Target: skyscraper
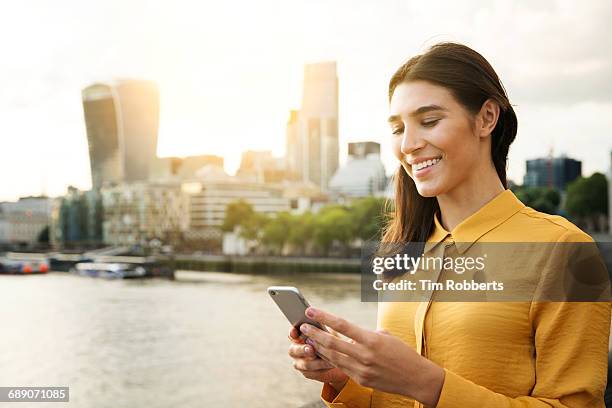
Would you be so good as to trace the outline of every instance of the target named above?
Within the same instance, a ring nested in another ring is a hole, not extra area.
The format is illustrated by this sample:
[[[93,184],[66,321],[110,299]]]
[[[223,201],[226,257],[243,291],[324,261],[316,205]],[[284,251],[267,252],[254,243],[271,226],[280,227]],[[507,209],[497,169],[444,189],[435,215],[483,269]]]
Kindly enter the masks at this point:
[[[568,183],[581,176],[581,162],[564,156],[554,158],[552,157],[534,159],[526,161],[526,171],[523,182],[525,186],[538,187],[551,187],[560,191],[564,191]]]
[[[338,168],[339,154],[338,125],[338,81],[335,62],[325,62],[305,65],[303,94],[301,108],[297,116],[297,132],[295,116],[293,112],[287,127],[287,166],[290,171],[294,168],[301,181],[310,181],[318,185],[323,189],[327,189],[331,178]]]
[[[92,181],[92,188],[97,189],[107,182],[120,182],[143,181],[149,179],[151,167],[156,158],[159,116],[159,93],[157,85],[153,82],[140,80],[124,80],[105,83],[96,83],[82,90],[83,106],[88,140]]]

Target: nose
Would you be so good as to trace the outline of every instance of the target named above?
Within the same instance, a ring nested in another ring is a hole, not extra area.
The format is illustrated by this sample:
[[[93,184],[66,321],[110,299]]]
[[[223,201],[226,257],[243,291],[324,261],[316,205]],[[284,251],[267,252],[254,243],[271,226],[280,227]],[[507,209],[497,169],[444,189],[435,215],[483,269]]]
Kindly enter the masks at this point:
[[[402,136],[401,144],[400,149],[404,155],[408,155],[419,149],[421,149],[424,145],[424,140],[420,139],[416,134],[416,132],[411,131],[407,125]]]

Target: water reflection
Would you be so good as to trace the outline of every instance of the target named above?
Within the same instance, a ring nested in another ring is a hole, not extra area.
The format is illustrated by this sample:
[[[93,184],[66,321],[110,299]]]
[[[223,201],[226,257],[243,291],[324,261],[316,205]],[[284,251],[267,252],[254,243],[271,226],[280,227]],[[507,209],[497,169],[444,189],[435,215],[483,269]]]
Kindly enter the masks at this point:
[[[324,274],[246,275],[179,271],[176,281],[154,280],[110,281],[73,276],[61,273],[35,276],[2,276],[0,280],[0,316],[4,324],[0,344],[0,386],[70,385],[70,406],[87,407],[218,407],[274,407],[297,406],[318,398],[320,385],[303,378],[291,368],[290,360],[286,353],[288,324],[264,290],[271,285],[290,285],[299,287],[310,302],[366,327],[375,328],[376,306],[372,303],[361,303],[359,275]],[[62,405],[37,403],[36,407],[48,405],[58,407]]]

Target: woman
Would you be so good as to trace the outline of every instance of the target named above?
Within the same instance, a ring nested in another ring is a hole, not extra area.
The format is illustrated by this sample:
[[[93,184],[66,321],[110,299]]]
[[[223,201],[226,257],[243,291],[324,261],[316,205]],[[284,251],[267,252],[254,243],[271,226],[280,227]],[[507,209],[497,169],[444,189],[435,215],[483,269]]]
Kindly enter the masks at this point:
[[[290,353],[295,367],[307,378],[324,382],[321,398],[330,407],[549,407],[603,407],[611,313],[610,302],[379,302],[377,331],[364,329],[330,313],[311,307],[306,312],[309,317],[344,335],[328,334],[308,324],[300,328],[309,338],[306,344],[299,340],[295,328],[290,331]],[[541,213],[523,205],[507,187],[506,173],[507,155],[517,131],[517,119],[499,78],[488,62],[477,52],[461,44],[442,43],[411,59],[397,70],[389,84],[390,124],[395,154],[400,163],[395,178],[395,213],[382,238],[382,242],[444,242],[450,246],[460,242],[593,242],[590,237],[564,218]],[[326,359],[315,357],[314,349]]]

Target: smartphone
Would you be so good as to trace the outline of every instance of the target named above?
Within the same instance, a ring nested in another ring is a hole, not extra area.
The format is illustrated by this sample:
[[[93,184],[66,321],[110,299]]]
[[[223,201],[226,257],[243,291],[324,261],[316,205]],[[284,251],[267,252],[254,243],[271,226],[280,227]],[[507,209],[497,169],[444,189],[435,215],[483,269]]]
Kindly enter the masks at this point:
[[[284,286],[272,286],[267,289],[268,293],[288,320],[292,326],[296,327],[301,339],[305,340],[307,337],[301,333],[299,328],[302,323],[307,323],[317,327],[327,332],[326,328],[317,322],[310,319],[305,315],[305,310],[310,306],[304,297],[296,287]]]

